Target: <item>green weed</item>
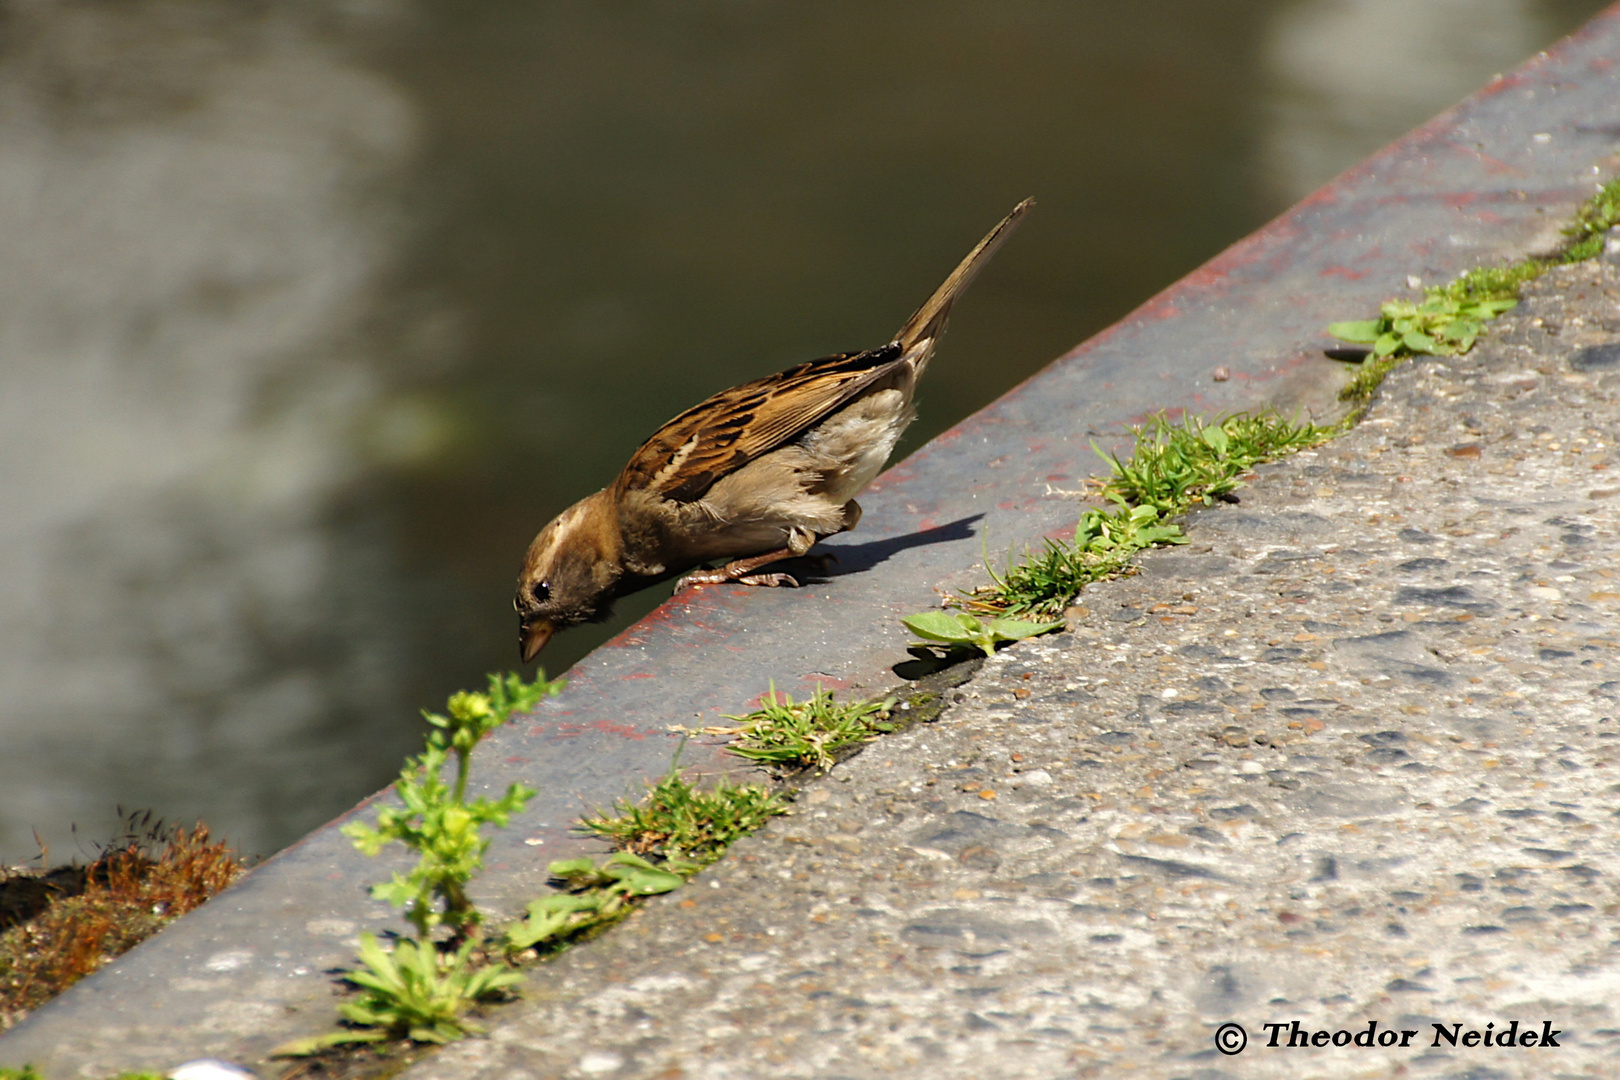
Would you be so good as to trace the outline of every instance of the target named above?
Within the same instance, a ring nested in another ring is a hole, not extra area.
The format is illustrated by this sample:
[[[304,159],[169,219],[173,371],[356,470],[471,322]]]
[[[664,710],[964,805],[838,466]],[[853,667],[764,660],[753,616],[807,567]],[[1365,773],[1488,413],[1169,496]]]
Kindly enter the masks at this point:
[[[426,942],[434,928],[445,925],[456,939],[464,938],[480,919],[465,890],[481,865],[490,840],[482,835],[484,825],[505,826],[513,813],[519,812],[535,792],[515,783],[497,800],[465,798],[472,748],[516,712],[529,710],[543,698],[560,692],[563,681],[524,683],[518,674],[489,676],[489,693],[459,692],[449,697],[448,716],[423,711],[430,725],[423,754],[408,758],[394,787],[403,805],[380,807],[375,827],[360,821],[342,827],[361,852],[374,857],[388,844],[397,841],[418,854],[418,864],[406,875],[395,874],[390,882],[373,886],[373,896],[405,909],[419,942]],[[443,773],[452,753],[455,759],[454,785],[445,783]]]
[[[830,691],[818,688],[810,699],[798,703],[789,695],[776,693],[773,682],[759,709],[745,715],[725,717],[738,722],[738,727],[725,731],[738,739],[731,752],[763,764],[804,766],[826,770],[836,763],[839,752],[869,739],[876,734],[895,729],[887,719],[897,700],[893,697],[875,701],[836,703]]]
[[[561,690],[563,681],[525,683],[518,674],[503,676],[490,675],[487,693],[459,692],[450,697],[446,715],[423,712],[430,725],[423,754],[408,758],[394,787],[402,805],[380,807],[375,826],[355,821],[342,829],[367,856],[375,856],[389,843],[398,842],[419,855],[416,867],[372,888],[372,895],[404,909],[416,937],[399,939],[389,951],[371,934],[361,934],[360,967],[346,972],[343,978],[361,990],[359,999],[339,1005],[341,1015],[354,1027],[288,1043],[274,1051],[272,1056],[306,1056],[343,1044],[383,1042],[400,1038],[442,1044],[477,1029],[461,1017],[468,1008],[521,982],[521,975],[481,953],[477,933],[481,919],[466,891],[491,842],[482,833],[486,825],[504,826],[535,793],[515,783],[498,799],[466,798],[471,755],[476,745],[511,717]],[[443,779],[453,755],[455,763],[453,784]],[[442,945],[432,935],[442,927],[450,939]]]
[[[1128,460],[1108,453],[1112,474],[1103,487],[1106,494],[1114,495],[1131,507],[1153,507],[1166,517],[1182,512],[1195,503],[1210,504],[1229,495],[1242,484],[1238,477],[1257,465],[1326,442],[1334,432],[1308,423],[1294,425],[1273,412],[1235,414],[1209,425],[1189,414],[1179,426],[1160,413],[1132,429],[1136,443]]]
[[[1348,342],[1371,345],[1373,358],[1400,357],[1422,354],[1454,355],[1467,352],[1482,331],[1484,323],[1517,305],[1517,298],[1492,298],[1473,300],[1459,300],[1447,294],[1444,287],[1430,288],[1423,303],[1400,300],[1388,300],[1381,306],[1380,317],[1375,320],[1336,322],[1327,327],[1329,333]]]
[[[528,905],[526,916],[506,929],[504,939],[509,952],[555,944],[610,925],[629,913],[632,899],[674,891],[701,868],[698,864],[672,860],[660,867],[632,853],[620,851],[598,864],[589,858],[553,861],[547,869],[551,875],[564,881],[569,890],[537,899]]]
[[[551,946],[592,933],[623,918],[636,898],[673,891],[699,870],[717,860],[734,840],[757,829],[772,816],[786,812],[785,798],[756,785],[735,785],[723,779],[710,789],[698,790],[683,778],[677,765],[656,783],[647,785],[645,798],[637,804],[617,800],[611,814],[603,812],[581,819],[579,827],[613,842],[622,849],[599,864],[588,858],[554,861],[548,868],[551,875],[563,882],[567,890],[530,902],[525,917],[505,930],[505,943],[510,953]],[[660,858],[656,864],[644,856]]]
[[[616,852],[600,864],[588,857],[555,861],[548,865],[548,872],[575,891],[610,890],[626,898],[636,896],[653,895],[674,890],[698,869],[697,864],[677,863],[661,868],[638,855],[627,852]]]
[[[371,933],[360,935],[360,958],[364,967],[348,972],[345,978],[363,991],[359,1000],[340,1004],[341,1015],[362,1030],[336,1033],[343,1042],[378,1042],[400,1039],[442,1044],[481,1030],[462,1017],[467,1008],[522,982],[522,975],[502,965],[483,963],[473,957],[475,942],[467,941],[452,953],[443,953],[434,943],[400,939],[391,951],[385,951]]]
[[[902,623],[925,641],[914,644],[913,648],[943,648],[947,650],[962,648],[978,648],[987,656],[993,655],[997,645],[1061,629],[1065,624],[1062,620],[1040,623],[1008,618],[995,618],[984,622],[971,614],[930,611],[903,618]]]
[[[786,812],[786,799],[757,785],[735,785],[724,779],[708,790],[694,788],[675,766],[657,782],[646,786],[646,797],[637,804],[617,800],[611,814],[603,812],[582,819],[579,827],[613,842],[622,849],[599,864],[588,858],[554,861],[548,868],[552,876],[563,881],[568,890],[530,902],[525,918],[507,928],[504,939],[510,952],[553,945],[591,933],[624,917],[634,899],[676,890],[696,872],[718,859],[734,840],[761,827],[770,817]],[[655,864],[643,856],[656,856],[663,861]]]
[[[646,797],[636,805],[616,801],[611,813],[600,812],[582,819],[579,826],[613,842],[618,848],[640,855],[652,854],[706,865],[719,857],[734,840],[759,828],[769,817],[786,812],[785,798],[758,785],[735,785],[722,778],[711,789],[695,789],[674,767],[661,780],[646,787]]]
[[[1000,573],[986,565],[992,583],[952,599],[968,612],[994,616],[1050,618],[1057,616],[1086,584],[1125,573],[1135,553],[1154,546],[1187,542],[1179,526],[1167,521],[1154,506],[1131,507],[1115,496],[1115,509],[1086,508],[1081,515],[1073,542],[1047,538],[1039,552],[1025,550],[1022,560],[1015,562],[1011,554]]]
[[[1518,300],[1522,286],[1540,276],[1544,271],[1545,265],[1538,260],[1528,259],[1517,263],[1499,267],[1477,267],[1464,272],[1447,284],[1432,287],[1428,292],[1459,303],[1467,303],[1490,300],[1504,301]]]
[[[1561,261],[1568,263],[1588,260],[1603,252],[1606,233],[1620,222],[1620,178],[1607,183],[1579,209],[1573,222],[1561,231],[1568,238],[1567,245],[1561,254]]]
[[[1522,286],[1552,267],[1591,259],[1602,252],[1606,234],[1620,219],[1620,182],[1619,178],[1604,185],[1580,207],[1572,223],[1561,230],[1567,239],[1561,250],[1550,257],[1528,257],[1506,266],[1473,268],[1444,285],[1429,286],[1421,303],[1393,299],[1382,304],[1379,319],[1330,323],[1326,331],[1342,340],[1372,346],[1372,352],[1338,396],[1356,407],[1346,421],[1346,426],[1356,421],[1387,373],[1401,362],[1414,355],[1456,355],[1468,352],[1488,322],[1517,304]]]
[[[985,563],[992,584],[952,598],[952,602],[969,612],[992,616],[1054,618],[1086,584],[1125,573],[1135,553],[1151,546],[1186,542],[1180,527],[1163,519],[1163,515],[1153,506],[1130,507],[1119,495],[1109,495],[1115,506],[1112,510],[1089,508],[1082,511],[1073,541],[1046,539],[1039,553],[1025,549],[1022,560],[1015,562],[1011,553],[1000,573]]]
[[[360,934],[360,967],[346,972],[343,978],[361,990],[357,1000],[340,1003],[339,1012],[353,1027],[287,1043],[272,1052],[273,1057],[309,1056],[342,1045],[377,1043],[408,1039],[415,1042],[443,1044],[482,1030],[463,1016],[473,1004],[496,997],[524,979],[521,974],[502,964],[491,963],[475,954],[476,942],[469,940],[448,954],[431,941],[400,939],[387,951],[370,932]]]
[[[1354,408],[1347,419],[1358,420],[1372,396],[1389,372],[1404,360],[1400,357],[1375,358],[1370,356],[1360,362],[1351,378],[1339,391],[1339,400],[1353,404]]]
[[[1335,429],[1292,423],[1273,413],[1231,415],[1212,425],[1190,416],[1177,426],[1161,414],[1134,428],[1135,448],[1128,460],[1105,454],[1112,471],[1100,491],[1113,507],[1083,509],[1072,541],[1048,538],[1039,552],[1026,551],[1019,562],[1009,555],[1005,568],[999,572],[986,565],[992,583],[952,599],[955,605],[980,616],[1055,618],[1085,585],[1128,572],[1132,559],[1141,549],[1187,542],[1184,533],[1171,519],[1193,506],[1230,498],[1246,472],[1255,465],[1328,441]]]

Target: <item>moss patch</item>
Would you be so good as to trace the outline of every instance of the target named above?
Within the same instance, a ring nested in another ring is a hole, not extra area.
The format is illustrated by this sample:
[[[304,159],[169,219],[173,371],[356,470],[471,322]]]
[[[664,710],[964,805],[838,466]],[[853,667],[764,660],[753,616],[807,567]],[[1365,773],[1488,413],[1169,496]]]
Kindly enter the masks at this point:
[[[0,1027],[9,1027],[33,1009],[222,890],[246,868],[224,842],[213,842],[202,824],[190,830],[153,820],[149,814],[127,818],[125,833],[85,868],[65,867],[41,874],[17,873],[0,880],[0,910],[9,924],[0,935]]]

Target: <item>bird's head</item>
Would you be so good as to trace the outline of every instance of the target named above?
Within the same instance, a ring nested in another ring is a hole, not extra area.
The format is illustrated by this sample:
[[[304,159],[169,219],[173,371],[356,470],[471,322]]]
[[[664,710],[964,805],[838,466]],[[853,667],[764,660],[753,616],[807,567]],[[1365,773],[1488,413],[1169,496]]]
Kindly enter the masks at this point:
[[[620,560],[620,533],[608,490],[585,498],[559,515],[539,532],[529,547],[518,581],[514,605],[520,619],[519,650],[525,663],[533,660],[557,630],[608,616],[614,589],[624,572]]]

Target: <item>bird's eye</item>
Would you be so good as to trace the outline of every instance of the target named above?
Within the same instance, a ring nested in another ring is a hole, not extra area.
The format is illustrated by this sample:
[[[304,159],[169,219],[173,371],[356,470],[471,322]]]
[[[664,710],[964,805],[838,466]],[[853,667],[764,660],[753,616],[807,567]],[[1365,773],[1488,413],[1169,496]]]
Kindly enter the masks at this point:
[[[549,600],[550,594],[550,588],[548,583],[541,582],[534,585],[531,590],[531,595],[535,603],[541,605],[545,604]]]

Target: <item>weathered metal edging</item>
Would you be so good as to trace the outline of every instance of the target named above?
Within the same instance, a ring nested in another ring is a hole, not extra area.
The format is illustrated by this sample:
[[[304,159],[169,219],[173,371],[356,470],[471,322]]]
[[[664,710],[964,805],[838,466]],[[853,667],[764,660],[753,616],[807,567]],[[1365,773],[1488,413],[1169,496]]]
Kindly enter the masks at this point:
[[[1321,352],[1327,321],[1367,314],[1415,274],[1431,282],[1477,264],[1547,246],[1620,140],[1620,8],[1617,4],[1572,37],[1364,162],[886,473],[864,497],[861,530],[827,543],[841,560],[829,580],[798,590],[700,589],[672,600],[577,665],[566,692],[490,740],[474,773],[492,791],[518,779],[541,792],[527,812],[497,839],[479,887],[480,902],[511,912],[542,888],[545,861],[585,849],[567,829],[582,807],[605,804],[667,768],[677,743],[667,728],[746,708],[772,681],[795,694],[821,684],[853,691],[891,684],[908,637],[897,618],[937,603],[936,589],[971,584],[985,542],[992,552],[1073,527],[1074,501],[1051,490],[1075,488],[1096,466],[1090,440],[1158,408],[1216,412],[1265,406],[1327,405],[1343,375]],[[365,893],[393,864],[361,858],[336,829],[343,819],[368,812],[375,797],[261,865],[237,886],[48,1005],[0,1039],[0,1065],[36,1064],[49,1076],[93,1075],[131,1068],[165,1068],[203,1054],[252,1061],[277,1042],[327,1029],[333,1021],[331,969],[351,964],[356,930],[398,925],[397,916]],[[687,746],[682,763],[710,771],[736,768],[717,745],[699,740]],[[944,362],[994,362],[994,357],[951,357],[947,341]],[[1230,380],[1212,381],[1216,366],[1229,368]]]

